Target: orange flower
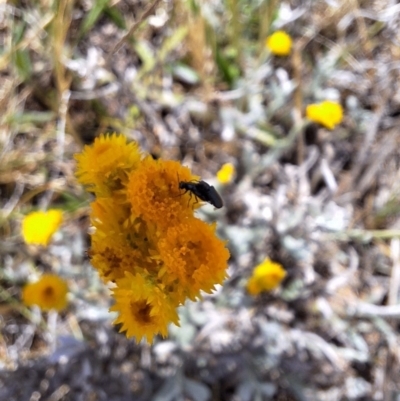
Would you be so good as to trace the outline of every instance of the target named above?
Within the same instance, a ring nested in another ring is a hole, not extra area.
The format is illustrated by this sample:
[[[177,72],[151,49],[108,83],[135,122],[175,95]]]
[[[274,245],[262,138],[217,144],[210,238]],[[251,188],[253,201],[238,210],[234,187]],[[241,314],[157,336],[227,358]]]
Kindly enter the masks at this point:
[[[225,247],[223,242],[215,236],[215,225],[210,225],[196,218],[189,218],[179,224],[169,227],[159,242],[159,250],[161,259],[166,266],[159,273],[164,281],[169,284],[174,282],[178,283],[183,294],[193,300],[200,295],[201,290],[210,293],[214,288],[215,284],[221,284],[226,276],[226,269],[229,252]]]
[[[183,218],[193,215],[193,208],[198,208],[201,204],[195,200],[194,196],[179,189],[179,182],[198,180],[198,177],[192,175],[187,167],[183,167],[179,162],[173,161],[155,160],[150,157],[146,157],[141,163],[140,168],[132,172],[127,188],[128,194],[128,199],[132,206],[132,211],[133,215],[142,217],[144,220],[152,222],[164,227],[178,221]]]
[[[141,157],[137,144],[127,144],[123,137],[115,135],[107,137],[100,136],[91,147],[86,147],[81,155],[77,155],[78,165],[77,175],[79,180],[96,194],[96,199],[92,204],[91,222],[94,228],[91,234],[92,245],[89,252],[92,264],[98,271],[104,282],[112,281],[116,286],[113,290],[114,305],[111,309],[119,314],[114,323],[119,324],[128,337],[135,337],[138,341],[144,336],[150,343],[156,334],[166,335],[169,322],[179,324],[176,308],[188,298],[194,299],[200,296],[201,291],[211,292],[216,284],[221,284],[225,277],[229,253],[224,244],[215,234],[215,225],[209,225],[194,217],[194,210],[202,205],[192,193],[180,189],[180,182],[198,181],[199,177],[192,175],[190,170],[176,161],[155,160],[149,156]]]
[[[25,216],[22,223],[22,235],[26,244],[33,244],[47,246],[51,238],[61,225],[63,219],[61,210],[52,209],[47,211],[40,211],[32,212]]]
[[[279,263],[273,262],[267,258],[262,263],[255,267],[252,275],[249,279],[247,283],[247,291],[253,296],[258,294],[264,291],[269,291],[277,287],[285,277],[287,273]]]
[[[28,284],[23,288],[22,297],[23,303],[27,306],[38,305],[43,311],[48,311],[52,309],[60,311],[66,308],[67,304],[67,298],[68,288],[66,283],[63,279],[56,275],[48,274],[44,274],[37,282]]]

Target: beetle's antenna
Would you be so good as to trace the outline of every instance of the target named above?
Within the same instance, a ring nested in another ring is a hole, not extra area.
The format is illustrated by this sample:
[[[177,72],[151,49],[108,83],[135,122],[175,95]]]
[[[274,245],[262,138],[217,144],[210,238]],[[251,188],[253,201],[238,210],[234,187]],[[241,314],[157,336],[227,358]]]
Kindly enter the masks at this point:
[[[180,181],[179,174],[177,171],[178,187],[179,191],[181,190],[180,185]],[[172,197],[174,198],[183,196],[187,191],[186,189],[185,191],[186,192],[180,193],[176,196]]]

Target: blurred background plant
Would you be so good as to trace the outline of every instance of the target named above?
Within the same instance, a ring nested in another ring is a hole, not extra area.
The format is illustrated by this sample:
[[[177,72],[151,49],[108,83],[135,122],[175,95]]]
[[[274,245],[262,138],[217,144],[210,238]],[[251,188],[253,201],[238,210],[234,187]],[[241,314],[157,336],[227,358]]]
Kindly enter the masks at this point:
[[[389,2],[227,0],[154,0],[22,2],[18,0],[0,4],[0,224],[1,374],[0,399],[122,399],[159,400],[192,399],[249,400],[254,399],[327,400],[397,399],[400,393],[397,377],[400,357],[398,336],[400,267],[398,123],[400,106],[398,5]],[[228,280],[213,294],[205,294],[201,302],[187,302],[179,311],[181,327],[170,327],[168,340],[157,339],[152,347],[126,339],[112,328],[109,291],[89,263],[89,198],[74,177],[75,163],[72,156],[102,133],[119,132],[156,158],[178,160],[219,191],[224,200],[225,208],[201,207],[197,216],[208,222],[217,222],[219,236],[227,241],[231,255]],[[69,305],[57,316],[49,310],[46,320],[21,302],[24,285],[50,272],[66,281],[69,291]],[[31,211],[43,213],[52,209],[62,211],[63,223],[37,245],[30,245],[23,227]],[[281,266],[286,275],[277,288],[252,296],[246,289],[255,267],[267,259]],[[276,55],[266,40],[279,31],[286,32],[286,55]],[[325,103],[337,105],[334,111],[321,107]]]

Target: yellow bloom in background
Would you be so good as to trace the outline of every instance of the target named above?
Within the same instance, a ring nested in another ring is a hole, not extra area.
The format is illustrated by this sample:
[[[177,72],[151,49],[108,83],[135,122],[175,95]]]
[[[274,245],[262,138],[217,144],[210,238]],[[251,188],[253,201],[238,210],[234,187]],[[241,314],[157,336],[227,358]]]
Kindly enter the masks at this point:
[[[122,135],[112,134],[114,135],[102,135],[95,139],[94,143],[90,146],[85,146],[82,153],[74,156],[77,162],[77,168],[76,175],[80,183],[84,185],[89,192],[93,192],[98,196],[107,196],[116,191],[123,189],[127,179],[127,173],[137,166],[141,158],[139,147],[135,142],[127,143],[127,138]]]
[[[285,32],[281,30],[275,32],[271,35],[267,37],[266,42],[266,47],[274,54],[278,56],[285,56],[289,55],[291,50],[292,44],[292,40],[290,36]]]
[[[66,283],[63,279],[56,275],[50,274],[44,274],[37,282],[28,284],[23,288],[22,297],[23,303],[27,306],[37,305],[44,311],[48,311],[53,309],[57,311],[60,311],[66,308],[67,304],[67,298],[68,288]]]
[[[62,223],[63,219],[61,210],[52,209],[47,211],[38,211],[32,212],[25,216],[22,222],[22,234],[24,241],[28,244],[33,244],[47,246],[52,236],[58,229]]]
[[[136,143],[128,144],[125,137],[118,135],[105,136],[101,135],[92,146],[86,146],[81,154],[74,156],[78,162],[77,179],[91,191],[95,193],[96,199],[91,204],[91,222],[92,226],[90,255],[92,264],[98,271],[104,283],[113,282],[115,286],[112,296],[116,303],[109,309],[119,314],[114,324],[119,324],[128,337],[135,337],[137,341],[144,337],[151,343],[157,333],[166,337],[169,323],[179,324],[177,309],[187,298],[194,299],[199,298],[201,291],[212,292],[216,284],[221,284],[226,276],[226,271],[229,254],[224,242],[217,238],[215,225],[210,225],[196,218],[193,213],[202,204],[191,192],[180,189],[180,182],[191,182],[200,180],[177,161],[155,159],[142,153]]]
[[[269,291],[277,287],[285,277],[287,273],[279,263],[273,262],[267,258],[262,263],[255,267],[252,275],[249,279],[247,283],[247,290],[251,295],[255,296],[264,291]]]
[[[222,184],[228,184],[232,182],[234,178],[236,170],[234,165],[231,163],[225,163],[220,169],[217,173],[217,180]]]
[[[342,106],[338,103],[333,101],[324,101],[317,104],[311,104],[307,106],[306,110],[306,114],[307,118],[314,122],[318,123],[329,129],[332,129],[343,120],[343,110]]]

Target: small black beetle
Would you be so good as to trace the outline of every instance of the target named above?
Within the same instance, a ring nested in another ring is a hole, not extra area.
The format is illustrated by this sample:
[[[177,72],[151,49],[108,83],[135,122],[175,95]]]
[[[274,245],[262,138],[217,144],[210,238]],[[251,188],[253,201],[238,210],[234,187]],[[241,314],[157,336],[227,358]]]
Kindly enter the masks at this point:
[[[214,187],[210,185],[204,181],[189,181],[191,182],[179,181],[179,188],[185,190],[185,194],[188,191],[195,196],[196,200],[198,198],[203,201],[209,203],[218,209],[223,207],[223,202],[220,196]]]

